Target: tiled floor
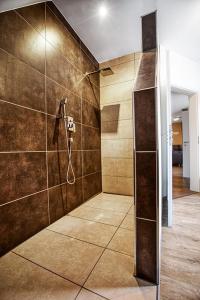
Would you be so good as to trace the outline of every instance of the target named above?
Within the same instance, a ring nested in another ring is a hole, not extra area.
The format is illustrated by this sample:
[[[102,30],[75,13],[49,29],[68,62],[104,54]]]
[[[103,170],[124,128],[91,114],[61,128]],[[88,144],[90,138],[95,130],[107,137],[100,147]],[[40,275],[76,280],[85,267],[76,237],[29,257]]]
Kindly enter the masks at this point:
[[[0,259],[0,300],[41,300],[45,299],[68,300],[74,299],[81,300],[95,300],[106,299],[127,300],[131,299],[138,300],[156,300],[156,287],[152,286],[133,277],[134,269],[134,233],[133,210],[133,197],[105,194],[99,194],[79,207],[66,216],[54,223],[19,246]]]
[[[173,299],[188,300],[200,300],[200,220],[200,194],[195,194],[185,197],[174,199],[173,204],[173,228],[162,227],[162,245],[161,268],[161,300],[169,300]]]

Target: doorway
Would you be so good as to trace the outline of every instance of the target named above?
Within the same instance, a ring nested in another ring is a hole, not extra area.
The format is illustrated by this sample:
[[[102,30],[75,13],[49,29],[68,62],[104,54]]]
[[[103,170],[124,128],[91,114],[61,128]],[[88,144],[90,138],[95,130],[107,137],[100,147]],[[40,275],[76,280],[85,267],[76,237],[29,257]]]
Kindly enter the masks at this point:
[[[172,191],[172,195],[173,199],[189,195],[193,193],[190,188],[190,136],[189,131],[190,124],[189,115],[189,105],[190,103],[188,95],[180,92],[171,91],[171,109],[172,131],[172,185],[173,183]]]

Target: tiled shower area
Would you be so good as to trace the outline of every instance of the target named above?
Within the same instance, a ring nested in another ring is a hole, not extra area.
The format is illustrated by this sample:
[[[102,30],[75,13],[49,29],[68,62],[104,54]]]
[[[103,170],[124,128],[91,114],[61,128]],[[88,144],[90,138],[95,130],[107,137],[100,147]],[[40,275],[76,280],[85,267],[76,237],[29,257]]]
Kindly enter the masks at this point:
[[[51,2],[47,2],[10,11],[0,14],[0,137],[1,141],[0,150],[0,167],[1,171],[0,184],[0,222],[1,238],[0,253],[3,254],[64,215],[94,195],[101,192],[101,154],[100,117],[100,99],[99,74],[91,75],[89,80],[85,77],[85,73],[98,69],[98,63],[89,52],[69,26]],[[60,100],[68,98],[67,114],[73,117],[76,125],[76,131],[73,136],[72,155],[72,160],[76,181],[74,185],[67,184],[66,176],[68,161],[64,121],[55,117],[59,114]]]
[[[134,299],[141,300],[145,299],[152,300],[156,299],[156,287],[141,281],[136,280],[133,276],[134,267],[133,262],[134,229],[133,220],[133,206],[132,197],[119,195],[105,194],[101,193],[82,205],[23,243],[1,258],[0,265],[0,281],[1,299],[54,299],[58,300],[63,299],[93,300],[108,299]]]
[[[134,53],[99,64],[51,1],[0,13],[0,199],[0,275],[0,300],[21,300],[44,299],[69,300],[73,299],[84,300],[116,299],[155,300],[157,296],[156,286],[134,277],[135,270],[134,177],[134,158],[133,111],[132,96],[134,84],[141,58],[141,53]],[[73,118],[76,130],[70,135],[73,139],[71,157],[75,178],[75,184],[69,184],[73,174],[70,169],[68,183],[66,176],[70,161],[61,106],[62,99],[67,99],[67,115]],[[99,68],[111,68],[112,74],[108,76],[100,75]],[[145,262],[146,254],[142,252],[142,262]],[[140,239],[146,243],[145,236]]]

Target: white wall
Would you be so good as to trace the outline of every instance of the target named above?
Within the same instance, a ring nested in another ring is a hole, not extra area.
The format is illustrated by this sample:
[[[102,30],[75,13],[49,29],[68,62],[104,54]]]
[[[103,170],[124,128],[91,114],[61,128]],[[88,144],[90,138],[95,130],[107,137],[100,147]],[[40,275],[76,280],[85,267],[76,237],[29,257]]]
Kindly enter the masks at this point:
[[[170,85],[173,87],[194,92],[200,91],[200,63],[187,58],[180,55],[174,52],[169,52],[169,59],[170,81]]]

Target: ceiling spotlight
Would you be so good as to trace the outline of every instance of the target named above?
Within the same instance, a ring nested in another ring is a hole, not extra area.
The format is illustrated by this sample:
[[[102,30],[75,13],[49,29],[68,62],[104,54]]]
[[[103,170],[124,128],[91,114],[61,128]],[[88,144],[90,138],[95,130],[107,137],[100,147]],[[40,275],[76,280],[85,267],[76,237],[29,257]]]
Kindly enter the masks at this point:
[[[98,12],[100,17],[105,18],[103,17],[107,16],[108,12],[108,10],[106,6],[104,5],[106,4],[101,4],[99,7]]]
[[[180,117],[176,117],[172,120],[175,122],[177,122],[181,120],[181,118]]]

